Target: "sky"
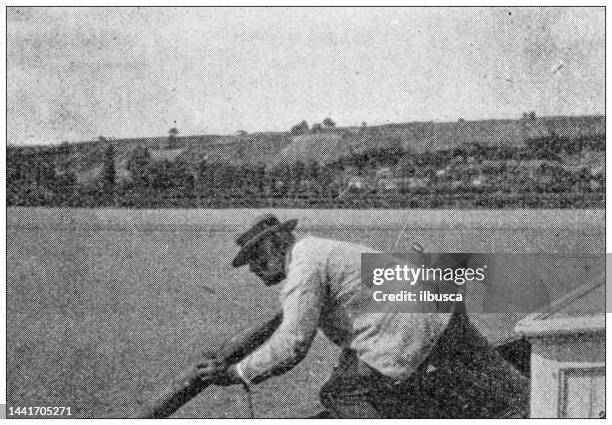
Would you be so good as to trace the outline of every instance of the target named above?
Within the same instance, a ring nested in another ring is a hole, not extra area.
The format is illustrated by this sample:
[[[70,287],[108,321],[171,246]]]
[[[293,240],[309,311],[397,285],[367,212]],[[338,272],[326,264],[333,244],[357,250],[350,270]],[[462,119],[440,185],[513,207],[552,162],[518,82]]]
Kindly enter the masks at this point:
[[[300,121],[319,122],[329,116],[340,126],[417,121],[453,121],[458,119],[517,118],[528,110],[540,115],[603,114],[605,85],[604,8],[286,8],[105,8],[15,7],[7,9],[7,126],[9,144],[35,144],[93,140],[100,136],[122,138],[166,135],[171,127],[179,128],[180,134],[234,134],[238,131],[285,131]]]

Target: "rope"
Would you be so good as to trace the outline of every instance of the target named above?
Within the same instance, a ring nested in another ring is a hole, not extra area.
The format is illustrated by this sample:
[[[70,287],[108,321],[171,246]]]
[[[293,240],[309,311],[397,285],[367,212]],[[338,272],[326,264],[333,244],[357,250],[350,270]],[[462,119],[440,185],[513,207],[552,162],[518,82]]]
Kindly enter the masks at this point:
[[[409,223],[409,219],[407,219],[404,226],[402,230],[399,234],[394,246],[393,247],[390,252],[392,254],[397,247],[401,239],[401,238],[405,231]]]
[[[250,419],[254,419],[255,418],[253,401],[252,397],[252,393],[249,386],[246,382],[242,382],[244,383],[242,385],[246,395],[249,411],[249,415]]]

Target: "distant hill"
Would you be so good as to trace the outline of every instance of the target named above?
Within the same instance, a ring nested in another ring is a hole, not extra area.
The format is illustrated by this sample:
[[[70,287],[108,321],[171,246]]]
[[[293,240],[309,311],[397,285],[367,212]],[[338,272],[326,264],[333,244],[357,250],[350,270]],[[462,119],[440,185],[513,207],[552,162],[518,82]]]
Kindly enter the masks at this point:
[[[525,140],[539,138],[553,135],[570,138],[600,134],[605,134],[605,116],[553,117],[536,118],[528,115],[518,120],[491,120],[446,122],[442,123],[426,122],[418,122],[382,125],[383,126],[340,128],[319,133],[310,133],[294,136],[284,149],[277,155],[276,162],[308,161],[313,160],[323,163],[333,161],[344,155],[362,152],[369,149],[397,146],[416,153],[449,149],[466,144],[477,143],[484,146],[519,146],[524,144]]]
[[[351,149],[349,141],[342,132],[330,132],[298,135],[292,138],[289,144],[284,147],[276,156],[274,162],[279,163],[284,162],[289,163],[297,161],[307,162],[314,161],[324,163],[328,163],[334,161],[340,156],[349,154]]]
[[[507,208],[601,208],[605,197],[605,120],[603,116],[537,118],[532,112],[517,120],[460,121],[443,123],[424,122],[355,127],[306,129],[307,125],[300,126],[298,135],[288,132],[241,134],[229,136],[203,135],[96,141],[87,143],[7,148],[7,198],[10,205],[92,207],[110,205],[142,208],[195,206],[217,208],[243,207],[392,208]],[[107,160],[113,157],[114,167]]]
[[[181,160],[195,165],[205,159],[209,162],[218,162],[238,164],[251,163],[277,164],[282,162],[291,163],[297,161],[327,163],[352,153],[359,153],[369,149],[396,146],[415,153],[448,149],[471,143],[478,143],[484,146],[521,146],[527,140],[554,135],[572,138],[605,133],[605,116],[574,116],[536,117],[532,114],[526,114],[522,118],[514,120],[509,119],[447,122],[420,122],[398,123],[365,127],[341,127],[295,135],[285,132],[264,132],[235,135],[199,135],[177,136],[171,147],[167,137],[117,139],[79,143],[73,145],[74,166],[77,172],[92,178],[99,172],[105,146],[110,143],[115,147],[118,171],[124,168],[130,152],[137,146],[145,147],[154,153],[154,157]],[[176,152],[169,156],[161,151],[172,150]]]

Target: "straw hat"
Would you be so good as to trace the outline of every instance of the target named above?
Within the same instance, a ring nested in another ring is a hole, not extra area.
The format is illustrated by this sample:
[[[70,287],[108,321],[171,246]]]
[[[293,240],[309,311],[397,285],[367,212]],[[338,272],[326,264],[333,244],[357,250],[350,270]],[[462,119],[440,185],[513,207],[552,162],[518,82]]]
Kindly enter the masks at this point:
[[[267,213],[257,217],[246,226],[246,230],[239,235],[236,240],[236,244],[240,246],[240,250],[232,261],[232,266],[236,268],[246,264],[253,254],[253,247],[264,237],[273,233],[281,231],[292,231],[297,224],[298,219],[292,219],[282,222],[273,214]]]

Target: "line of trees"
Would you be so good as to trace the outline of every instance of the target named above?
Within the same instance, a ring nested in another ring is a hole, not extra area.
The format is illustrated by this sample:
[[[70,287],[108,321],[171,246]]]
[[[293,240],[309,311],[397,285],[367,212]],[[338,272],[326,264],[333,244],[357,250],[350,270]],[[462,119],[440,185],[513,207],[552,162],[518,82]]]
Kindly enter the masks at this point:
[[[336,122],[328,116],[320,123],[314,123],[311,128],[305,120],[293,126],[290,130],[290,134],[297,135],[306,133],[311,132],[315,133],[324,131],[326,129],[330,130],[336,128]]]
[[[204,207],[217,208],[240,207],[327,208],[588,208],[605,206],[605,185],[603,173],[593,176],[585,169],[572,173],[559,167],[544,167],[544,171],[550,178],[544,183],[534,181],[523,172],[503,166],[488,177],[488,184],[478,187],[469,186],[476,171],[462,169],[451,175],[437,177],[435,171],[460,157],[461,161],[470,158],[477,163],[486,159],[505,161],[528,159],[551,159],[583,149],[600,150],[604,147],[600,139],[585,138],[564,143],[555,140],[533,141],[522,147],[485,147],[476,144],[443,151],[413,154],[397,146],[374,149],[349,155],[327,164],[295,162],[290,164],[235,164],[203,161],[193,164],[179,158],[173,161],[152,159],[149,150],[140,146],[132,151],[126,162],[127,176],[118,177],[115,147],[110,142],[102,146],[102,163],[98,165],[99,172],[92,181],[81,183],[77,182],[76,164],[71,163],[70,146],[27,148],[9,147],[7,151],[7,204],[27,206],[100,207],[108,206],[146,208],[169,207]],[[404,187],[395,191],[382,191],[375,188],[359,191],[347,190],[346,171],[352,169],[357,175],[366,176],[385,166],[395,168],[401,177],[426,177],[430,183],[425,187]]]

